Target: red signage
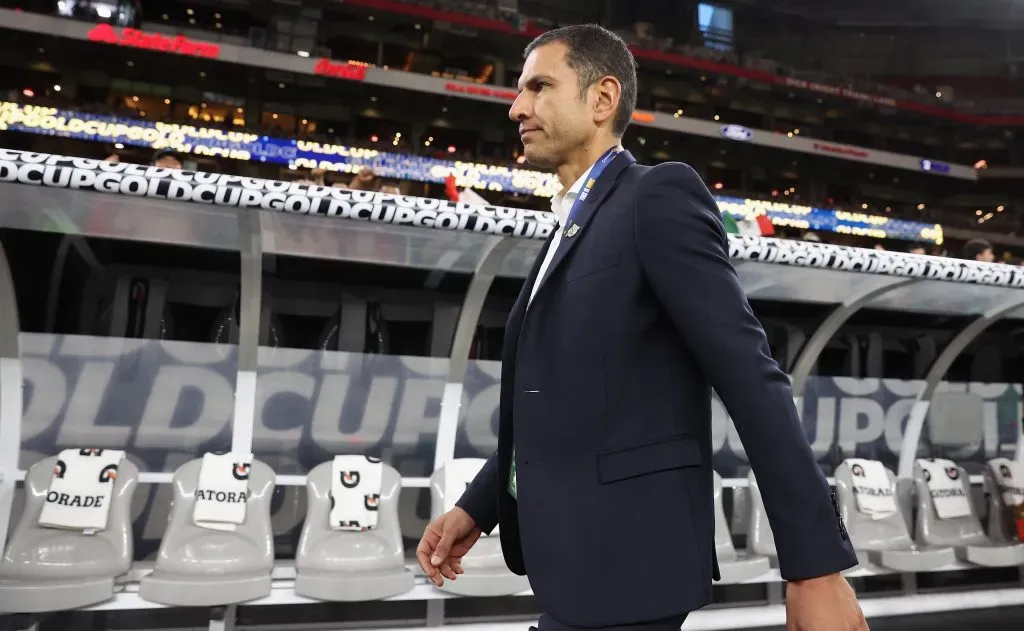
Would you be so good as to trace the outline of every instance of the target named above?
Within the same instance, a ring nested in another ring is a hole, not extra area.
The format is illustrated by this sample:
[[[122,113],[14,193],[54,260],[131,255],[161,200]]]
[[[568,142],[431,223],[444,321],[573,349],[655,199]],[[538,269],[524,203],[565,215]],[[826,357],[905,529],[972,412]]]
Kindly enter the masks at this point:
[[[445,91],[460,94],[489,97],[502,99],[510,101],[514,101],[518,96],[517,92],[508,89],[494,88],[486,86],[473,84],[467,84],[452,82],[448,82],[445,86]]]
[[[122,28],[119,33],[111,26],[107,24],[100,24],[89,31],[86,38],[90,41],[123,46],[140,49],[171,53],[204,58],[215,59],[219,57],[220,45],[206,42],[191,40],[182,36],[170,37],[154,33],[147,33],[131,28]]]
[[[350,62],[344,63],[336,63],[326,58],[321,58],[314,68],[314,73],[317,75],[357,81],[364,81],[366,74],[367,66]]]
[[[813,149],[820,152],[843,157],[850,157],[860,159],[867,159],[869,155],[868,151],[851,146],[837,145],[814,142]]]

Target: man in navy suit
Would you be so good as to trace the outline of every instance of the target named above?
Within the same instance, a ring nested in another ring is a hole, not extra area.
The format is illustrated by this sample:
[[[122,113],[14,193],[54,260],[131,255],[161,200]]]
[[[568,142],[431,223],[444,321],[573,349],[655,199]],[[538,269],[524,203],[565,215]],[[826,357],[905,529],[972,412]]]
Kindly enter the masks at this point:
[[[711,430],[711,388],[715,389],[732,417],[762,491],[787,587],[787,615],[790,630],[850,631],[868,628],[852,590],[840,572],[857,564],[834,494],[814,459],[795,409],[790,383],[771,356],[764,332],[749,306],[730,263],[724,226],[713,198],[692,168],[678,162],[642,167],[619,145],[636,103],[636,64],[624,41],[599,26],[582,24],[545,33],[528,46],[517,98],[510,111],[531,164],[555,170],[563,189],[551,204],[561,223],[547,243],[508,318],[502,359],[499,446],[452,510],[428,525],[416,553],[423,570],[437,586],[462,574],[461,560],[481,535],[499,524],[505,561],[513,573],[526,574],[544,611],[539,631],[578,629],[678,630],[687,613],[708,604],[718,571],[715,555]]]

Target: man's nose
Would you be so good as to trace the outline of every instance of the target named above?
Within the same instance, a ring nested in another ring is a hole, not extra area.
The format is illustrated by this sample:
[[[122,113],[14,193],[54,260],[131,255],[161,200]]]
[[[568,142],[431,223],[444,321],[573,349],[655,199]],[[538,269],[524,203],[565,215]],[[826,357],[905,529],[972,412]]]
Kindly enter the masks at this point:
[[[528,104],[524,93],[520,93],[514,101],[509,111],[509,118],[513,121],[520,122],[528,117]]]

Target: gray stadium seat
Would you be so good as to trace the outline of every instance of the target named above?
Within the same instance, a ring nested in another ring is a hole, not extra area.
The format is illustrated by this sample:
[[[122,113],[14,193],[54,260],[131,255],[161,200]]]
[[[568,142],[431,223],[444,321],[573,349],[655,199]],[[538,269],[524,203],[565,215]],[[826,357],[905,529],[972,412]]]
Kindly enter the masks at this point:
[[[530,589],[528,578],[510,573],[504,560],[497,528],[490,535],[481,537],[464,558],[462,564],[464,571],[455,581],[446,580],[440,589],[449,593],[462,596],[496,596],[511,595]],[[430,480],[432,504],[432,519],[453,507],[469,483],[480,469],[485,461],[477,458],[451,460],[433,473]]]
[[[295,592],[301,596],[330,601],[366,601],[386,598],[408,592],[414,587],[414,575],[405,569],[403,543],[398,514],[398,504],[402,478],[392,466],[383,465],[380,487],[372,492],[379,493],[377,524],[373,529],[364,531],[334,530],[330,528],[332,460],[316,466],[307,477],[307,512],[296,554],[296,573]]]
[[[988,537],[995,542],[1006,544],[1016,542],[1016,506],[1007,503],[1004,497],[1011,486],[1017,490],[1024,488],[1024,479],[1015,479],[1012,472],[1015,465],[1008,458],[996,458],[988,462],[983,473],[985,491],[989,499],[989,520]]]
[[[764,505],[753,471],[750,471],[747,476],[748,482],[750,510],[747,532],[748,540],[748,545],[753,554],[769,558],[772,567],[778,567],[778,555],[774,538]]]
[[[735,548],[726,518],[723,503],[722,480],[718,473],[714,471],[714,496],[716,516],[715,529],[715,545],[722,583],[737,583],[752,579],[771,571],[771,563],[768,557],[752,555],[748,552],[738,552]]]
[[[952,547],[921,548],[913,541],[898,502],[893,501],[897,511],[884,517],[874,518],[858,509],[854,489],[853,476],[849,463],[845,460],[834,472],[835,484],[840,503],[842,516],[861,565],[872,565],[901,572],[916,572],[927,571],[956,562],[956,556]],[[894,474],[886,469],[891,490],[896,498],[896,480]]]
[[[914,478],[917,495],[916,539],[919,543],[933,547],[952,546],[959,560],[981,566],[992,567],[1007,567],[1024,565],[1024,543],[1002,544],[989,539],[983,530],[973,504],[970,500],[971,494],[969,478],[962,467],[954,466],[950,472],[956,476],[968,497],[969,514],[941,520],[936,513],[920,459],[914,465]]]
[[[78,531],[38,526],[38,522],[58,458],[54,456],[43,459],[29,468],[25,481],[25,508],[0,561],[0,613],[36,613],[71,609],[96,604],[112,598],[116,580],[130,570],[133,554],[131,518],[131,504],[138,480],[138,469],[125,458],[119,464],[105,530],[88,535]]]
[[[251,462],[248,484],[249,492],[244,523],[232,531],[221,531],[202,528],[193,523],[195,494],[202,458],[187,462],[176,471],[173,478],[174,500],[153,573],[142,578],[139,593],[142,598],[149,601],[174,606],[213,606],[235,604],[267,596],[271,591],[271,572],[273,568],[273,540],[271,524],[271,500],[275,485],[275,473],[268,465],[255,459]]]

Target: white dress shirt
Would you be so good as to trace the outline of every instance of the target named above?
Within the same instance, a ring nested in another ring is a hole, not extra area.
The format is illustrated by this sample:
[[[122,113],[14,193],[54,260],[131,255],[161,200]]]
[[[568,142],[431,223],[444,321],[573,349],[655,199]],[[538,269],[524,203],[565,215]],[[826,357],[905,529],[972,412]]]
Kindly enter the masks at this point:
[[[546,253],[531,291],[528,307],[536,293],[560,244],[568,216],[577,197],[594,165],[590,166],[576,181],[568,190],[552,198],[551,207],[558,220],[558,225],[555,229],[555,234]]]

